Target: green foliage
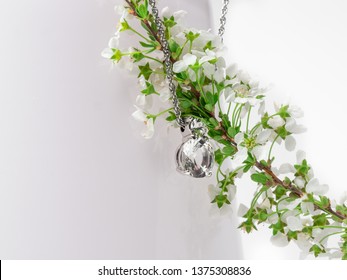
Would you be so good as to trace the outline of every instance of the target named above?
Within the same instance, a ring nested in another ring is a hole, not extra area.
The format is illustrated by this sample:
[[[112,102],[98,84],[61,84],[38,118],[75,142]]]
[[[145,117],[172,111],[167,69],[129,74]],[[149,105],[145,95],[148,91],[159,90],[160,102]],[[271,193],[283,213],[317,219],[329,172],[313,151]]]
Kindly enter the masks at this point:
[[[142,74],[146,80],[148,80],[150,76],[153,72],[154,71],[150,68],[149,63],[148,61],[146,64],[142,66],[140,64],[138,67],[140,71],[140,74],[139,72],[138,76],[139,78]]]
[[[252,96],[254,90],[251,83],[239,78],[238,73],[232,74],[224,69],[229,74],[221,81],[215,77],[218,69],[218,58],[212,56],[203,66],[199,64],[199,58],[208,50],[219,52],[219,46],[214,46],[209,37],[207,42],[197,50],[194,41],[205,34],[196,31],[188,30],[183,31],[185,38],[180,41],[171,37],[172,27],[179,25],[173,15],[163,19],[165,30],[173,63],[180,61],[186,52],[193,54],[199,53],[196,63],[188,66],[188,70],[177,73],[173,73],[182,116],[197,118],[203,122],[208,130],[208,136],[215,141],[217,147],[214,152],[214,159],[217,166],[216,171],[218,193],[211,202],[216,204],[219,209],[231,203],[229,191],[241,175],[248,172],[252,173],[250,179],[259,185],[251,201],[249,209],[245,215],[240,227],[248,233],[253,230],[257,230],[256,225],[263,223],[268,223],[273,235],[283,234],[288,241],[295,240],[299,241],[299,235],[304,234],[311,243],[310,252],[316,256],[328,251],[322,243],[313,238],[316,229],[321,230],[337,225],[340,241],[339,245],[342,253],[342,259],[347,259],[347,205],[339,205],[333,206],[328,197],[307,192],[305,187],[311,179],[310,167],[306,159],[294,165],[295,171],[286,177],[278,174],[274,168],[275,160],[271,153],[274,146],[280,144],[275,140],[284,139],[293,134],[285,128],[291,114],[290,105],[283,105],[275,108],[275,112],[262,112],[260,118],[254,124],[253,121],[258,104],[264,101],[265,96],[261,90]],[[138,66],[138,77],[143,76],[146,82],[140,93],[146,96],[158,93],[161,86],[149,81],[153,72],[158,76],[167,71],[161,62],[162,58],[155,57],[157,50],[163,50],[157,26],[149,8],[148,0],[130,0],[131,4],[129,8],[139,21],[143,32],[138,32],[123,18],[119,32],[127,30],[136,34],[139,38],[139,44],[128,52],[117,49],[111,49],[112,55],[111,60],[118,62],[125,56],[130,57],[132,62]],[[286,216],[291,214],[300,219],[304,216],[312,221],[312,225],[304,224],[302,230],[292,231],[287,223]],[[176,116],[170,103],[170,107],[157,114],[145,113],[147,117],[156,120],[161,114],[169,122],[176,121]],[[221,104],[221,97],[229,91],[237,97],[246,99],[251,97],[252,102],[245,101],[239,103]],[[271,137],[263,143],[258,140],[259,133],[265,129],[272,130]],[[269,119],[281,117],[285,124],[274,129],[268,124]],[[303,212],[304,206],[303,202],[313,203],[315,214]],[[224,168],[229,159],[238,162],[239,166],[230,171]],[[267,149],[267,157],[261,157],[255,152],[259,148]],[[297,203],[287,209],[286,204],[281,202]],[[244,148],[248,151],[247,156],[240,152]],[[210,67],[210,74],[205,70],[205,66]],[[153,60],[160,63],[149,64]],[[304,181],[300,187],[299,181]],[[211,74],[215,67],[215,73]]]
[[[255,182],[257,182],[257,183],[265,185],[269,180],[267,176],[262,172],[260,173],[255,173],[251,175],[251,179]]]

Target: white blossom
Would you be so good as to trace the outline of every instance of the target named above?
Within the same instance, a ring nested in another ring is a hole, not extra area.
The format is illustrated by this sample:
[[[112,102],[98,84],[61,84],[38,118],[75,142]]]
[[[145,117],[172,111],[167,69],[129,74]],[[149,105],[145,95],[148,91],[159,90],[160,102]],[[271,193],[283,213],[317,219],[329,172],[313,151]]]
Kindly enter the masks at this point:
[[[287,131],[288,131],[293,134],[298,134],[306,132],[307,130],[303,125],[299,125],[297,124],[295,119],[293,118],[287,118],[285,127]]]
[[[307,192],[312,193],[318,195],[323,195],[327,193],[328,192],[329,186],[325,184],[322,185],[320,184],[318,179],[317,178],[313,178],[307,183],[306,190]]]
[[[269,139],[272,133],[273,132],[269,129],[265,129],[259,133],[256,139],[256,142],[260,144],[265,144]]]
[[[154,134],[154,127],[153,118],[151,118],[146,121],[145,122],[145,128],[141,134],[145,139],[151,139]]]
[[[293,165],[288,163],[286,163],[282,164],[279,168],[279,173],[281,174],[294,173],[295,171],[295,169]]]
[[[248,212],[249,208],[245,205],[242,203],[240,203],[237,214],[239,217],[242,217]]]
[[[287,225],[290,230],[293,231],[301,231],[303,229],[303,225],[302,224],[300,218],[299,218],[295,216],[289,216],[286,220]]]
[[[268,121],[268,125],[272,127],[273,129],[277,129],[277,128],[282,126],[286,123],[285,122],[282,117],[281,117],[277,115],[273,117],[271,117]]]
[[[296,146],[296,141],[294,137],[290,135],[286,137],[285,142],[285,146],[288,151],[294,151]]]
[[[282,234],[284,233],[279,232],[278,231],[276,235],[271,236],[270,240],[272,244],[278,247],[284,247],[288,245],[289,243],[288,239],[287,239],[286,235]]]
[[[173,71],[177,73],[183,72],[183,71],[187,70],[187,68],[191,65],[195,64],[197,57],[196,56],[189,53],[188,53],[183,56],[182,60],[176,61],[173,65]]]

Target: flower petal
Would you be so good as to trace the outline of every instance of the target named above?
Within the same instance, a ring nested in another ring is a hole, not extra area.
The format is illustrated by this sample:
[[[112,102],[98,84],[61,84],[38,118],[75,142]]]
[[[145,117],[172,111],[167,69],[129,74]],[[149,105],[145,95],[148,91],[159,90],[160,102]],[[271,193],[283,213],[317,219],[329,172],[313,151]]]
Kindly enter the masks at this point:
[[[309,181],[306,187],[306,191],[310,193],[313,193],[317,195],[323,195],[327,193],[329,188],[329,186],[325,184],[321,185],[319,184],[319,180],[317,178],[313,178],[313,179]]]
[[[185,71],[188,67],[188,66],[184,61],[180,60],[181,61],[176,61],[173,65],[173,72],[178,73]]]
[[[282,117],[281,117],[277,115],[273,117],[268,120],[268,125],[270,125],[273,129],[277,129],[277,128],[282,126],[286,123],[285,122]]]
[[[288,239],[287,239],[286,235],[282,234],[284,233],[279,232],[278,233],[270,238],[271,243],[276,246],[279,247],[284,247],[288,245],[289,243]]]
[[[188,53],[183,56],[183,60],[186,65],[191,65],[195,64],[195,63],[197,59],[197,57],[196,56],[189,53]]]
[[[264,144],[268,141],[270,136],[271,136],[272,130],[268,129],[264,129],[266,130],[261,131],[257,137],[256,140],[256,142],[260,144]]]
[[[290,135],[286,137],[285,142],[285,146],[288,151],[294,151],[296,146],[296,141],[294,137]]]
[[[301,231],[303,228],[303,226],[300,219],[298,217],[294,216],[288,216],[286,220],[288,228],[292,231]]]

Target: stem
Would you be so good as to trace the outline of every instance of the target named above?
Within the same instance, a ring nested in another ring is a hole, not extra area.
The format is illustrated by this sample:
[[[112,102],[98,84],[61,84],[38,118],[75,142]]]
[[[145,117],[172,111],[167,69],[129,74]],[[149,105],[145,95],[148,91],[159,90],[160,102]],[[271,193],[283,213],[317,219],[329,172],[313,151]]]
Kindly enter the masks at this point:
[[[327,235],[322,238],[319,242],[320,243],[324,240],[330,236],[338,234],[341,234],[345,232],[346,231],[343,231],[339,232],[335,232]]]
[[[173,107],[168,109],[167,109],[161,112],[154,116],[157,117],[158,117],[174,109]]]
[[[145,58],[150,59],[159,63],[159,64],[163,64],[163,62],[157,59],[150,56],[144,55]]]
[[[152,43],[152,41],[151,40],[147,38],[143,35],[133,28],[129,26],[129,30],[133,31],[133,32],[145,40],[150,43]]]
[[[277,139],[278,139],[279,135],[277,135],[273,141],[270,147],[270,149],[268,155],[268,160],[270,163],[270,161],[272,150]]]
[[[248,133],[249,129],[250,114],[251,114],[252,107],[250,106],[249,110],[248,111],[247,120],[246,129],[246,133]]]

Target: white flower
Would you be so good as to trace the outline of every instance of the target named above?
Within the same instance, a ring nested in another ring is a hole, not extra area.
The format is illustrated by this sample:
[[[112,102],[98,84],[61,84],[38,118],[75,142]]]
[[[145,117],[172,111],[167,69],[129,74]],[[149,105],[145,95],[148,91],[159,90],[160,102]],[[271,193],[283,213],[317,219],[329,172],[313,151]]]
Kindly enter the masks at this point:
[[[228,88],[223,89],[221,93],[221,95],[224,95],[225,101],[227,103],[233,102],[235,98],[235,94],[230,87],[226,87]]]
[[[288,228],[292,231],[301,231],[303,228],[303,226],[301,222],[300,218],[299,218],[295,216],[291,216],[287,217],[286,221]]]
[[[308,183],[306,187],[306,191],[310,193],[312,193],[318,195],[323,195],[327,193],[329,188],[329,186],[325,184],[321,185],[320,183],[319,185],[319,180],[316,178],[312,178]]]
[[[141,134],[145,139],[151,139],[154,134],[154,127],[153,118],[146,120],[145,123],[145,128]]]
[[[300,188],[304,188],[305,184],[306,183],[304,179],[300,177],[296,177],[294,180],[295,185]]]
[[[241,84],[236,84],[232,86],[232,89],[235,95],[235,99],[234,102],[236,103],[243,104],[250,103],[251,105],[255,105],[257,100],[255,99],[253,94],[249,89],[247,85],[243,84],[239,83]]]
[[[277,128],[282,126],[286,123],[285,122],[282,117],[281,117],[277,115],[273,117],[268,120],[268,125],[272,127],[273,129],[277,129]]]
[[[270,240],[272,244],[278,247],[284,247],[288,245],[289,243],[288,239],[287,239],[286,235],[282,234],[284,233],[278,232],[276,235],[272,236],[271,236]]]
[[[183,71],[187,70],[187,68],[191,65],[195,64],[197,57],[196,56],[189,53],[188,53],[183,56],[182,60],[176,61],[173,65],[173,71],[177,73],[183,72]]]
[[[228,188],[228,198],[230,202],[233,201],[236,195],[236,186],[234,185],[229,185]]]
[[[282,164],[279,168],[279,174],[295,173],[293,172],[295,172],[295,168],[293,167],[294,166],[288,163],[286,163]]]
[[[140,108],[135,105],[136,111],[131,115],[133,116],[135,120],[142,122],[143,122],[147,121],[147,117],[146,115],[141,108]]]
[[[206,49],[205,54],[207,55],[202,56],[199,60],[199,64],[201,65],[206,62],[208,62],[212,60],[216,59],[216,53],[208,49]]]
[[[186,11],[182,10],[175,11],[174,13],[171,12],[168,7],[164,7],[161,12],[162,17],[169,18],[172,16],[174,17],[176,23],[177,21],[177,23],[181,22],[181,20],[187,13]]]
[[[248,212],[249,208],[245,205],[242,203],[240,203],[237,214],[239,217],[242,217]]]
[[[288,109],[288,112],[292,118],[300,118],[304,116],[304,114],[303,110],[299,107],[295,105],[290,105]]]
[[[269,139],[272,133],[273,132],[269,129],[265,129],[259,133],[256,139],[256,142],[260,144],[265,144]]]
[[[234,76],[236,76],[238,70],[236,69],[238,68],[237,65],[238,64],[233,64],[229,66],[226,70],[226,75],[229,76],[230,79],[234,78]]]
[[[136,110],[137,109],[132,115],[133,116],[135,120],[142,122],[145,124],[145,128],[142,132],[141,134],[144,138],[148,139],[152,137],[154,133],[154,125],[153,120],[152,118],[148,119],[146,114],[143,111],[143,110],[135,105]]]
[[[256,147],[252,149],[252,152],[256,159],[263,159],[263,158],[265,154],[265,150],[263,146],[256,146]]]
[[[245,160],[246,160],[248,156],[248,152],[247,148],[241,146],[238,150],[234,156],[232,161],[232,165],[234,168],[235,169],[241,166]]]
[[[133,18],[133,15],[129,14],[128,9],[125,8],[124,5],[116,5],[114,8],[115,12],[120,15],[121,15],[120,22],[123,22],[125,20],[129,20]]]
[[[214,74],[216,70],[215,65],[212,64],[208,62],[207,62],[203,64],[202,67],[204,71],[205,76],[209,78],[210,79],[212,79],[212,77]]]
[[[307,202],[303,201],[300,206],[303,214],[308,214],[306,213],[313,215],[315,210],[314,209],[314,204],[311,202]]]
[[[285,126],[286,130],[290,132],[290,133],[297,134],[303,133],[307,131],[307,130],[303,125],[299,125],[297,124],[295,119],[293,118],[287,118],[286,124]]]
[[[298,150],[296,154],[297,163],[300,164],[302,164],[303,160],[307,159],[306,158],[306,153],[304,151],[300,150]]]
[[[262,202],[262,203],[258,205],[259,208],[264,209],[269,209],[271,206],[270,200],[267,198],[265,198]]]
[[[110,58],[114,55],[114,51],[109,48],[106,48],[102,51],[101,56],[107,59],[112,59]]]
[[[296,146],[296,141],[294,137],[290,135],[286,137],[285,142],[285,146],[288,151],[294,151]]]
[[[108,44],[109,48],[113,49],[117,49],[119,46],[119,41],[120,35],[117,31],[115,35],[116,36],[111,37]]]
[[[298,247],[302,250],[306,252],[308,252],[312,245],[313,244],[309,241],[310,239],[311,238],[307,235],[303,233],[299,233],[297,234],[297,238],[298,239],[294,240]]]
[[[217,187],[212,184],[211,184],[209,185],[208,186],[208,193],[211,201],[219,194],[220,190],[221,189]]]
[[[265,102],[263,101],[261,101],[258,109],[258,114],[262,116],[264,115],[265,111]]]

